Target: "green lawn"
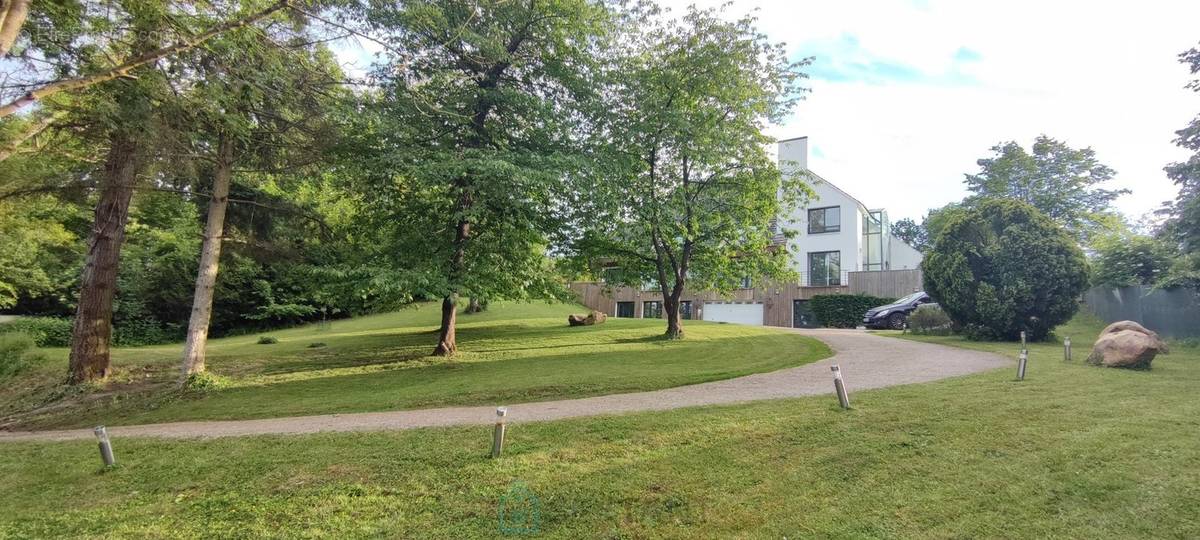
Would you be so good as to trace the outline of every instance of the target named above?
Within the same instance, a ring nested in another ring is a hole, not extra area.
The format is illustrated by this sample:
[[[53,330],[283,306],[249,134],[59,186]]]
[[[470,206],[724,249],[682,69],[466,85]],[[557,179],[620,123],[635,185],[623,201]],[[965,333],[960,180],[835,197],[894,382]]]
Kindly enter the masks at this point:
[[[475,427],[385,433],[243,438],[202,441],[116,440],[120,468],[101,473],[94,442],[3,444],[0,469],[0,536],[29,537],[341,537],[488,538],[499,536],[497,513],[501,498],[516,480],[525,483],[540,502],[540,538],[742,537],[930,538],[1197,538],[1200,529],[1200,350],[1186,347],[1157,360],[1149,373],[1111,370],[1081,364],[1097,325],[1083,322],[1063,329],[1077,343],[1076,362],[1064,365],[1058,344],[1033,344],[1027,380],[1015,383],[1011,368],[941,382],[856,393],[854,410],[841,412],[831,396],[511,426],[508,454],[495,462],[486,458],[491,429]],[[964,344],[1014,354],[1013,344]],[[963,345],[957,338],[922,338]]]
[[[568,328],[565,315],[585,311],[580,306],[540,303],[498,303],[485,313],[459,317],[459,355],[451,361],[427,356],[436,342],[437,306],[423,305],[392,313],[268,333],[280,342],[261,346],[256,335],[214,340],[209,347],[209,369],[223,378],[228,386],[208,393],[180,392],[174,388],[181,348],[177,345],[115,350],[114,364],[118,370],[107,387],[82,395],[62,395],[66,350],[52,351],[50,361],[38,371],[8,383],[0,398],[0,416],[20,415],[14,429],[73,427],[207,419],[234,419],[419,408],[456,404],[502,404],[656,389],[723,379],[799,365],[829,356],[828,347],[814,340],[779,330],[687,321],[685,341],[669,342],[658,338],[665,328],[662,320],[609,319],[604,325]]]

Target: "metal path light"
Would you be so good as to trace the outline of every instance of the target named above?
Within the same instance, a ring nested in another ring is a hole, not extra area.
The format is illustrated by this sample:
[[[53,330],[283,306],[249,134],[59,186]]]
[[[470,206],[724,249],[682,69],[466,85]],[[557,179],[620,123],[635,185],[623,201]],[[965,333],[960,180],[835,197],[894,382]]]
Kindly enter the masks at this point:
[[[503,449],[506,430],[506,416],[508,411],[506,407],[498,407],[496,410],[497,420],[494,428],[491,455],[492,458],[498,458],[501,454]]]
[[[843,409],[850,409],[850,404],[842,374],[838,365],[834,365],[830,367],[834,375],[834,385],[840,405]]]
[[[94,428],[94,432],[99,442],[99,448],[102,460],[106,467],[111,467],[115,465],[115,459],[110,441],[105,426],[98,426]]]

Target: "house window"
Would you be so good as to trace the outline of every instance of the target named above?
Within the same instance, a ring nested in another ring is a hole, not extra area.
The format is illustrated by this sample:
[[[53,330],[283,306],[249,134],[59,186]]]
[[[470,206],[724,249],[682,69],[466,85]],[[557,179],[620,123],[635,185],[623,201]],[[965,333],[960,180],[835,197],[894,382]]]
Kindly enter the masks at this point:
[[[872,271],[884,270],[886,266],[885,256],[886,252],[884,241],[884,231],[886,216],[882,211],[876,210],[863,215],[863,270]]]
[[[601,270],[601,281],[607,283],[619,283],[621,275],[621,271],[620,267],[609,266],[611,267],[606,267]]]
[[[809,253],[809,286],[841,286],[840,251],[828,251],[826,252],[815,252]]]
[[[643,304],[643,318],[662,318],[662,305],[660,301],[645,301]]]
[[[830,207],[811,209],[808,210],[808,234],[814,234],[836,232],[840,232],[840,207]]]
[[[617,302],[616,316],[622,318],[633,318],[635,315],[635,302]]]
[[[680,301],[680,317],[683,319],[688,320],[692,319],[692,301]]]
[[[741,278],[740,284],[740,288],[745,289],[751,289],[753,284],[750,276],[745,276]]]

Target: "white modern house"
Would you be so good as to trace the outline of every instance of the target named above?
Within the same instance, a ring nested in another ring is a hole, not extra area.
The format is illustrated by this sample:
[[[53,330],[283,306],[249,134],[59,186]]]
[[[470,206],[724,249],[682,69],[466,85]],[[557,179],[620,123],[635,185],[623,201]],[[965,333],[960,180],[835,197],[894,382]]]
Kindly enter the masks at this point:
[[[681,301],[682,318],[752,325],[791,327],[811,327],[815,319],[808,303],[813,296],[827,294],[863,293],[877,296],[900,297],[915,291],[921,280],[919,268],[922,256],[918,251],[891,235],[886,210],[872,209],[835,185],[808,171],[808,138],[802,137],[778,142],[778,161],[783,174],[794,177],[801,174],[816,194],[807,205],[780,219],[786,229],[797,231],[797,235],[788,241],[793,267],[801,276],[799,282],[775,282],[746,275],[740,288],[722,295],[712,291],[685,291]],[[663,295],[655,286],[607,288],[603,282],[584,282],[571,284],[585,305],[616,317],[639,318],[657,318],[662,316]],[[781,243],[786,239],[781,233],[776,240]]]
[[[816,195],[808,204],[783,219],[786,227],[799,233],[790,242],[789,249],[794,255],[793,266],[802,275],[802,286],[828,286],[845,285],[847,272],[916,269],[923,258],[920,252],[891,235],[886,211],[881,208],[870,208],[853,196],[808,169],[808,137],[799,137],[778,141],[778,165],[785,176],[803,175]]]

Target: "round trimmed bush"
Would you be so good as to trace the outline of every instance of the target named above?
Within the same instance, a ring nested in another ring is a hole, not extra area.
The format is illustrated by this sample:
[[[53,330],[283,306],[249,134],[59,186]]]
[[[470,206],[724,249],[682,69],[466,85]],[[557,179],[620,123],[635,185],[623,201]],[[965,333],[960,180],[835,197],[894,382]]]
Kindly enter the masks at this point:
[[[926,304],[919,307],[910,314],[907,320],[908,329],[916,334],[935,335],[949,335],[952,331],[952,321],[937,304]]]
[[[922,262],[925,289],[969,338],[987,340],[1016,340],[1024,330],[1030,340],[1043,340],[1057,326],[1069,320],[1078,310],[1078,299],[1088,283],[1087,263],[1080,248],[1066,231],[1032,206],[1016,200],[987,200],[950,217],[940,232],[931,251]]]

